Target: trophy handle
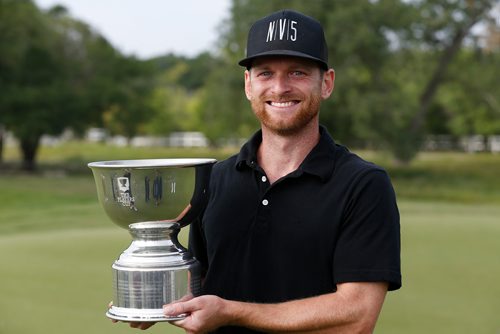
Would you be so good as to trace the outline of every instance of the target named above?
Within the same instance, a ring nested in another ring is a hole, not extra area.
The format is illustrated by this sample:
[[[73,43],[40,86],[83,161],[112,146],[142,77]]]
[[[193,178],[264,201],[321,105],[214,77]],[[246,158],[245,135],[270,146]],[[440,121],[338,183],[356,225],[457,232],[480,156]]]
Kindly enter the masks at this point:
[[[195,166],[195,185],[192,197],[190,203],[183,211],[179,216],[180,217],[177,221],[181,228],[186,226],[195,221],[204,209],[208,201],[208,187],[212,168],[213,164],[207,164],[203,165]]]

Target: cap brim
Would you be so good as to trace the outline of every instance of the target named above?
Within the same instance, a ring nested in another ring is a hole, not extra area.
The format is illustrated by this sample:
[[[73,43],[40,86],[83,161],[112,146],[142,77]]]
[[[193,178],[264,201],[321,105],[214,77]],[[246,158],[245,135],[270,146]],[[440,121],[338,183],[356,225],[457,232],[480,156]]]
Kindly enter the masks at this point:
[[[249,68],[254,60],[257,58],[269,56],[283,56],[298,57],[312,60],[316,61],[320,64],[323,69],[328,69],[328,64],[321,59],[309,55],[301,52],[289,50],[273,50],[270,51],[259,53],[243,59],[238,62],[239,65]]]

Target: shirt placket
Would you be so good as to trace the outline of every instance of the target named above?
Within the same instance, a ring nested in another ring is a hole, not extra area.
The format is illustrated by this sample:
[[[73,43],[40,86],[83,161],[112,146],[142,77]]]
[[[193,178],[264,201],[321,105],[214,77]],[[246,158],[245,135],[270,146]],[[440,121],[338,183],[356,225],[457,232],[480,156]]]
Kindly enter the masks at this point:
[[[269,226],[269,222],[271,217],[271,210],[272,200],[270,190],[271,188],[267,177],[264,171],[257,167],[255,169],[257,185],[259,189],[259,202],[257,206],[257,210],[254,227],[254,233],[264,233],[268,230]]]

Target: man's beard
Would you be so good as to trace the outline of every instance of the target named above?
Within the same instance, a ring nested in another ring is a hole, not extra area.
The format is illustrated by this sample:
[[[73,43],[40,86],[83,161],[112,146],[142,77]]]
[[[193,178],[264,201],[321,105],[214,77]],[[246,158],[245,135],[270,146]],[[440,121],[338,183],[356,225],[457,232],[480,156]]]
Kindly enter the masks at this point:
[[[310,97],[310,99],[294,98],[294,95],[286,94],[279,96],[275,96],[270,98],[267,96],[251,100],[251,105],[255,114],[262,124],[264,126],[276,134],[283,136],[291,136],[298,133],[318,115],[321,102],[321,96],[317,93],[313,93]],[[289,101],[300,100],[301,104],[300,109],[294,112],[294,114],[292,118],[285,120],[275,120],[266,110],[266,100],[279,101]]]

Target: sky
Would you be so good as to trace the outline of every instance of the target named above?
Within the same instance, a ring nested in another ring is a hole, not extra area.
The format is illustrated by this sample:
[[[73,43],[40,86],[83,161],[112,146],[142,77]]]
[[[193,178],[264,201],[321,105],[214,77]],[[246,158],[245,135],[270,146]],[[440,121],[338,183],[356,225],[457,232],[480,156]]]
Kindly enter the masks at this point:
[[[230,0],[117,0],[33,0],[40,9],[47,9],[59,3],[67,8],[72,16],[87,23],[101,34],[116,48],[126,55],[134,55],[141,59],[145,59],[170,53],[192,57],[202,52],[212,50],[216,44],[219,34],[217,30],[223,19],[228,18]]]

